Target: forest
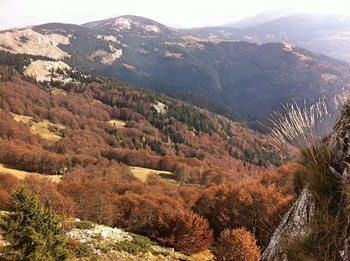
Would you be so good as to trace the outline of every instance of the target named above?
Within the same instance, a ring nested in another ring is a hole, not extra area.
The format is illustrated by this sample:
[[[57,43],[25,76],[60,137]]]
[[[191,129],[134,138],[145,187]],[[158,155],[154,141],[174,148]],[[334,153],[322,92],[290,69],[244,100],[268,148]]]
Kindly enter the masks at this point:
[[[278,150],[271,145],[268,136],[248,129],[243,124],[172,98],[119,81],[97,76],[86,75],[74,70],[64,72],[56,71],[51,74],[64,73],[74,80],[69,83],[55,82],[54,77],[51,82],[37,83],[35,79],[26,77],[21,72],[31,57],[2,53],[0,61],[0,163],[8,168],[42,174],[43,176],[29,176],[22,179],[8,173],[0,173],[0,210],[8,210],[10,205],[10,195],[21,183],[39,196],[41,202],[67,220],[72,217],[121,228],[146,236],[165,246],[169,246],[189,255],[210,248],[215,248],[218,256],[223,255],[232,245],[229,241],[232,234],[236,235],[249,245],[254,245],[257,253],[266,248],[272,234],[284,213],[288,210],[295,198],[292,174],[299,166],[288,162],[290,155],[287,150]],[[133,166],[172,172],[170,180],[156,174],[149,175],[144,182],[134,176],[129,167]],[[61,176],[59,183],[50,181],[44,175]]]

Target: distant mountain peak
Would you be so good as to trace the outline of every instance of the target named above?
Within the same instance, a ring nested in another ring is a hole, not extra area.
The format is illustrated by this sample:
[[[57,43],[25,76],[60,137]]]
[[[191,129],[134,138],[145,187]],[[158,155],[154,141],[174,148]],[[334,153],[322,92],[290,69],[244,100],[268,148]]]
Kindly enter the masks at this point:
[[[146,31],[151,32],[158,33],[162,32],[163,28],[165,28],[165,26],[161,24],[150,19],[139,16],[129,15],[122,15],[124,16],[120,16],[99,21],[90,22],[82,25],[90,28],[91,27],[106,28],[110,29],[114,29],[118,31],[131,30],[135,27],[144,29]]]
[[[224,27],[228,27],[245,28],[263,23],[283,17],[299,14],[296,10],[284,9],[280,9],[282,10],[271,10],[262,12],[255,15],[244,18],[236,22],[224,25]]]

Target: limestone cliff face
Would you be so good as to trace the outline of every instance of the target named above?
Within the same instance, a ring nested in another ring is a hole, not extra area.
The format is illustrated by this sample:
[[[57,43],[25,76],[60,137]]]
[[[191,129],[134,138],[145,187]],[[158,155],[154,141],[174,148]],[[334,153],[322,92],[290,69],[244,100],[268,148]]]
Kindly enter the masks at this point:
[[[315,209],[315,202],[309,189],[305,187],[298,199],[291,208],[285,215],[275,232],[268,246],[258,261],[287,261],[288,259],[282,248],[284,238],[296,238],[301,239],[310,233],[310,227]],[[347,162],[350,162],[350,101],[344,107],[336,122],[333,133],[330,136],[326,142],[335,155],[329,167],[331,172],[338,177],[341,183],[349,182],[347,181],[348,176],[347,172],[348,166]],[[349,260],[350,252],[350,239],[344,242],[344,249],[340,254],[344,261]]]

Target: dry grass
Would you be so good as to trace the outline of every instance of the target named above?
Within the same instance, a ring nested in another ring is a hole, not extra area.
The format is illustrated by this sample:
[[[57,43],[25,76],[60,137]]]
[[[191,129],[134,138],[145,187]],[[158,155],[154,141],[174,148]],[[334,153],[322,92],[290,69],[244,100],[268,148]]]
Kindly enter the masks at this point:
[[[52,95],[66,95],[67,93],[65,90],[57,88],[51,88],[50,90]]]
[[[298,186],[307,186],[313,195],[315,209],[311,221],[310,234],[304,238],[299,237],[287,239],[283,247],[290,260],[340,260],[339,254],[344,244],[344,242],[350,233],[350,226],[347,203],[348,199],[347,187],[344,188],[342,173],[339,174],[336,169],[339,163],[337,157],[337,151],[328,143],[326,138],[322,139],[328,135],[331,130],[331,116],[328,112],[327,107],[324,101],[320,101],[309,108],[302,109],[295,103],[286,106],[286,115],[276,113],[271,121],[274,127],[271,130],[271,136],[276,143],[283,144],[289,143],[296,146],[301,149],[299,162],[301,166],[297,176]]]
[[[207,261],[214,260],[214,255],[209,251],[211,250],[206,250],[192,255],[190,256],[191,260],[196,261]]]
[[[92,103],[93,105],[98,104],[104,104],[100,101],[95,99],[93,99]]]
[[[28,116],[21,115],[15,114],[12,113],[13,116],[15,121],[27,124],[29,124],[31,132],[33,135],[37,135],[49,141],[55,142],[61,139],[61,135],[57,135],[66,128],[64,126],[59,124],[55,124],[47,120],[44,120],[40,122],[35,122],[32,117]]]
[[[19,179],[23,179],[29,176],[31,176],[44,177],[49,179],[54,182],[58,182],[60,181],[62,176],[56,175],[47,175],[41,174],[34,172],[30,172],[13,169],[6,166],[0,163],[0,173],[7,173],[12,175],[18,178]]]
[[[285,114],[275,112],[270,119],[272,126],[270,129],[270,135],[277,144],[291,144],[299,148],[311,148],[317,144],[320,139],[328,134],[332,127],[331,122],[331,115],[328,111],[326,103],[322,100],[321,100],[308,108],[302,108],[295,102],[284,106],[286,111]]]
[[[108,123],[116,128],[124,128],[125,126],[125,121],[114,119],[113,120],[109,120]]]
[[[170,182],[175,183],[175,181],[171,172],[167,171],[163,171],[146,168],[144,168],[131,166],[129,167],[134,176],[144,182],[146,181],[149,175],[153,173],[154,174],[160,175],[163,178]]]

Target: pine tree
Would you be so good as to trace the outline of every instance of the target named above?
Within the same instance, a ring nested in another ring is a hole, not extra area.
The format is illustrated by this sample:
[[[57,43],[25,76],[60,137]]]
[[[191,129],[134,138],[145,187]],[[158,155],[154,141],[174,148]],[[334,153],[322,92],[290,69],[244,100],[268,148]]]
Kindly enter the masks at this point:
[[[5,238],[10,244],[8,247],[8,255],[10,260],[43,260],[47,261],[56,260],[67,260],[69,252],[66,247],[64,231],[63,230],[62,223],[58,215],[54,213],[51,209],[45,208],[36,195],[32,194],[29,190],[22,186],[21,186],[12,194],[11,209],[11,213],[4,217],[0,227],[3,229]]]

